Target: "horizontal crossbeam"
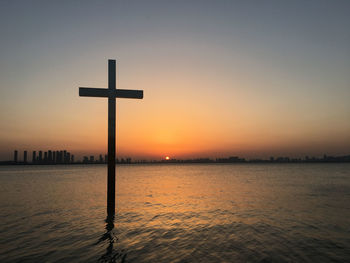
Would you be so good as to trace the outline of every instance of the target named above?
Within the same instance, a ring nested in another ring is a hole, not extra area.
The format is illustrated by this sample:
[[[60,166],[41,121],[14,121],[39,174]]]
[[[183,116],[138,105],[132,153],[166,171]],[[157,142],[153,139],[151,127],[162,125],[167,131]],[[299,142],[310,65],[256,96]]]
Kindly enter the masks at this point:
[[[114,94],[113,90],[112,93],[109,89],[97,88],[90,88],[80,87],[79,90],[79,96],[92,97],[109,97],[110,93]]]
[[[116,93],[115,97],[120,98],[128,98],[139,99],[143,99],[143,90],[133,90],[119,89],[115,89]]]
[[[123,98],[142,99],[143,97],[143,91],[141,90],[132,90],[120,89],[112,90],[100,88],[92,88],[80,87],[79,90],[79,96],[90,97],[106,97],[119,98]]]

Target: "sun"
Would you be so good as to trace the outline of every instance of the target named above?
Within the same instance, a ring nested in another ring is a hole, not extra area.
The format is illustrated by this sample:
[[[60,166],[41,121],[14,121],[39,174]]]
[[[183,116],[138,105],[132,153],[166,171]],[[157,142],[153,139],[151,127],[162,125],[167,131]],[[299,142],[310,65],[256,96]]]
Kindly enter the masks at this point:
[[[167,156],[166,155],[165,160],[170,160],[170,158],[171,157]]]

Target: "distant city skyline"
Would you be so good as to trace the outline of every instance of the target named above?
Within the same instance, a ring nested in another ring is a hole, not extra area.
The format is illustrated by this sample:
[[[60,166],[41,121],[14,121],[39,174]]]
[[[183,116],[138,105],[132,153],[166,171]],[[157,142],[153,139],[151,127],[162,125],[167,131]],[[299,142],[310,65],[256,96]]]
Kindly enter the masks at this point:
[[[272,156],[288,156],[297,158],[327,154],[335,156],[348,155],[350,148],[350,19],[350,1],[279,1],[155,1],[101,1],[87,1],[1,1],[0,6],[0,29],[2,42],[0,52],[0,161],[12,160],[14,148],[22,153],[31,149],[69,149],[78,158],[107,152],[107,105],[104,99],[81,99],[78,95],[78,87],[83,86],[107,88],[107,58],[117,59],[117,88],[144,90],[146,95],[143,101],[117,101],[117,156],[127,156],[134,159],[158,159],[168,156],[179,159],[210,157],[243,156],[247,158],[268,158]]]
[[[311,156],[307,155],[301,158],[295,158],[288,156],[271,156],[268,158],[249,158],[238,156],[219,157],[213,158],[205,157],[182,159],[170,158],[169,156],[165,156],[159,159],[134,159],[130,157],[120,156],[114,160],[118,164],[153,163],[266,163],[264,162],[273,163],[303,163],[326,162],[350,162],[350,153],[343,156],[335,156],[324,154],[322,157],[318,156]],[[42,151],[43,150],[36,151],[35,149],[30,157],[27,150],[23,150],[23,159],[19,150],[14,150],[12,160],[0,161],[1,165],[14,164],[55,165],[58,164],[107,164],[108,158],[108,154],[88,155],[84,155],[81,159],[75,158],[75,155],[66,150],[54,150]]]

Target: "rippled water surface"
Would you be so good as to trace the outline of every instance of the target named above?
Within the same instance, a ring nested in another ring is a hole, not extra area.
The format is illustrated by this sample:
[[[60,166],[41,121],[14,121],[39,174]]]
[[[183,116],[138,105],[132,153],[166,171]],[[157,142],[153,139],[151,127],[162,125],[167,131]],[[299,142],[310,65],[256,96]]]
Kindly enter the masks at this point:
[[[117,212],[115,218],[106,218],[106,166],[101,165],[39,166],[0,166],[0,262],[184,262],[350,262],[350,164],[291,164],[269,165],[212,165],[126,165],[117,167]]]

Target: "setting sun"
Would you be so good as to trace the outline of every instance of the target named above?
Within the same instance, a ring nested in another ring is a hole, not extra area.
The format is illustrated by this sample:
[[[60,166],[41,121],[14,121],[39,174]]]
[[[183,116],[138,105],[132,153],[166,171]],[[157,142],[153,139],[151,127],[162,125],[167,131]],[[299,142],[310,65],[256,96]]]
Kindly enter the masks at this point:
[[[165,157],[166,160],[170,160],[170,157],[168,156]]]

